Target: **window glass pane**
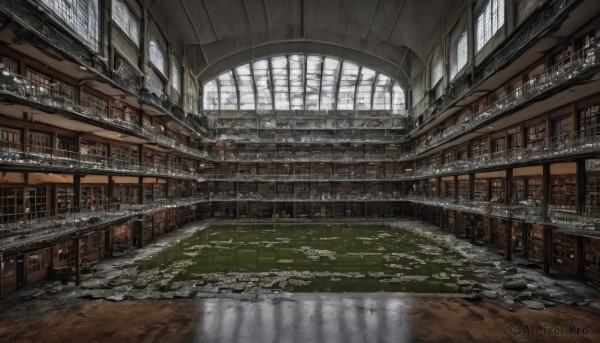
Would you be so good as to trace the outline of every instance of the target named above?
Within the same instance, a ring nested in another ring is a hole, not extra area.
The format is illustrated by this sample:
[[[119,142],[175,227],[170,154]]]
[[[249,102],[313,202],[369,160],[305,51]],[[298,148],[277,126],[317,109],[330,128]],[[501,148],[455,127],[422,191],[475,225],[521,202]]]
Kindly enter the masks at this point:
[[[255,110],[255,101],[253,81],[252,77],[251,72],[250,64],[246,64],[236,68],[235,72],[239,93],[239,104],[241,110]]]
[[[422,75],[419,75],[414,81],[412,91],[413,89],[413,106],[415,105],[423,98],[424,94],[423,83],[423,79]]]
[[[292,110],[300,110],[304,109],[304,79],[305,81],[304,73],[305,57],[302,55],[292,55],[288,57],[289,63],[290,73],[289,77],[290,87],[290,104]]]
[[[352,110],[354,107],[354,102],[356,85],[358,74],[359,67],[353,63],[347,62],[343,62],[339,85],[338,97],[337,110]]]
[[[443,57],[441,51],[441,47],[439,46],[435,49],[433,57],[431,61],[430,72],[430,87],[432,88],[436,86],[438,82],[442,79],[443,75]]]
[[[181,93],[181,68],[174,58],[171,64],[171,84],[174,89],[179,93]]]
[[[466,64],[468,60],[468,52],[467,33],[464,24],[461,24],[456,27],[451,37],[450,56],[450,79],[454,78]]]
[[[373,110],[391,110],[390,88],[391,84],[391,79],[385,75],[379,74],[376,82],[374,87],[373,106]]]
[[[332,110],[334,105],[335,99],[335,90],[336,90],[339,68],[340,61],[339,60],[327,57],[324,61],[321,89],[320,110]]]
[[[220,90],[220,110],[236,110],[238,107],[238,103],[236,87],[233,77],[233,71],[228,72],[220,75],[218,79]]]
[[[84,42],[95,51],[99,51],[99,21],[100,21],[98,0],[39,0],[63,22]]]
[[[149,46],[149,58],[151,63],[160,71],[164,74],[165,72],[165,60],[164,55],[157,42],[155,41],[150,41]]]
[[[308,56],[307,59],[306,82],[306,110],[319,110],[319,96],[321,84],[321,70],[323,62],[322,57],[318,56]]]
[[[286,56],[281,56],[279,57],[275,57],[271,59],[271,64],[274,90],[275,106],[275,110],[290,110],[289,101],[289,94],[288,71],[288,61]]]
[[[256,86],[257,98],[257,110],[272,110],[274,106],[272,106],[270,73],[268,60],[261,60],[254,62],[253,66],[254,74],[254,78]]]
[[[139,46],[139,32],[138,19],[123,0],[113,0],[112,17],[114,23],[134,42],[136,46]]]
[[[216,80],[211,80],[205,84],[204,88],[203,105],[204,110],[219,110],[219,103],[217,83]]]
[[[363,67],[361,70],[360,80],[356,96],[356,110],[371,110],[371,102],[372,98],[373,84],[375,80],[376,73],[371,69]]]
[[[399,84],[395,83],[392,89],[392,114],[400,115],[405,113],[405,95],[403,90],[400,86]]]
[[[383,74],[378,74],[373,70],[348,61],[343,62],[332,57],[297,55],[288,55],[262,59],[235,67],[204,84],[203,98],[204,110],[219,110],[232,109],[265,111],[278,110],[284,111],[293,110],[380,110],[391,111],[395,99],[398,113],[404,110],[404,92],[397,86],[395,95],[392,95],[393,79]]]
[[[491,38],[504,24],[504,0],[488,0],[484,7],[482,8],[477,16],[476,23],[476,50],[479,51]]]

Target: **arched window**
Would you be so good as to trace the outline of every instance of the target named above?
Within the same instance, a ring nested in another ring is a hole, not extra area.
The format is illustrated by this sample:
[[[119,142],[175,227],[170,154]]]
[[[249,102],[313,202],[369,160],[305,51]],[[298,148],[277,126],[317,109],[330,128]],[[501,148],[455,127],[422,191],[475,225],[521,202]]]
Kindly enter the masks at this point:
[[[385,75],[379,74],[375,83],[373,97],[373,110],[390,110],[391,107],[390,94],[391,79]]]
[[[250,64],[246,64],[235,68],[234,72],[236,79],[237,85],[239,92],[239,104],[240,110],[255,110],[255,99],[254,88]]]
[[[100,34],[99,29],[100,17],[98,0],[40,0],[48,9],[74,32],[78,38],[94,51],[99,51]]]
[[[203,88],[204,92],[203,97],[203,110],[219,110],[219,95],[217,81],[215,80],[211,80],[205,84]]]
[[[479,51],[504,24],[504,0],[488,0],[477,13],[476,28],[476,51]]]
[[[348,62],[343,62],[340,80],[339,85],[337,105],[337,110],[354,110],[356,84],[358,77],[359,67],[355,64]]]
[[[333,57],[294,54],[264,58],[235,67],[204,83],[203,104],[205,111],[229,110],[284,111],[296,110],[315,111],[337,110],[352,111],[376,110],[393,111],[393,89],[402,94],[402,100],[397,100],[404,104],[404,94],[401,88],[391,88],[395,81],[388,76],[349,61],[343,61]]]
[[[180,95],[181,93],[182,88],[181,71],[181,67],[179,63],[177,62],[175,58],[173,58],[171,64],[171,85]]]
[[[375,81],[376,73],[374,70],[364,67],[361,70],[361,74],[357,92],[356,97],[356,110],[371,110],[372,97],[373,91],[373,84]]]
[[[405,95],[404,91],[401,86],[397,83],[394,83],[393,87],[392,88],[392,114],[395,115],[404,115],[405,113]]]
[[[112,19],[118,28],[119,27],[136,46],[139,46],[139,30],[138,19],[126,3],[122,0],[113,0],[112,15]]]
[[[156,40],[150,40],[148,50],[149,60],[152,65],[164,75],[166,67],[165,57],[163,51]]]
[[[466,26],[464,23],[460,23],[454,30],[451,36],[450,49],[450,79],[453,79],[462,69],[467,63],[468,59],[468,47]]]
[[[430,68],[430,89],[433,89],[443,77],[443,55],[441,51],[441,46],[438,46],[434,51],[431,61]]]

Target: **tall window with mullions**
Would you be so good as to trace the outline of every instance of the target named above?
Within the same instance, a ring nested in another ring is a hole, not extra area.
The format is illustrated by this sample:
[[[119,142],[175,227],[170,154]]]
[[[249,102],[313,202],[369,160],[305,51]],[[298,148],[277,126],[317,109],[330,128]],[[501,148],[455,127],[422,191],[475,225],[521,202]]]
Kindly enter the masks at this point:
[[[100,25],[99,0],[38,0],[47,8],[70,29],[74,32],[76,36],[95,52],[98,52],[100,47],[100,33],[99,29]]]

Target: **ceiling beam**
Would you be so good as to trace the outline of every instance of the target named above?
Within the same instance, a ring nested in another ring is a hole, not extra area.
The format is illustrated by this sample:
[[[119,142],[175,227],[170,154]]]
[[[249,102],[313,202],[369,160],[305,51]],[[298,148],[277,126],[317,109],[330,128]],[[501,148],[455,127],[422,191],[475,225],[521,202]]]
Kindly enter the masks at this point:
[[[221,39],[220,38],[218,34],[214,25],[214,22],[210,12],[208,9],[208,7],[206,5],[206,1],[204,0],[202,0],[202,4],[205,11],[209,20],[210,25],[212,29],[214,35],[217,41]]]
[[[374,6],[369,23],[367,29],[367,30],[363,38],[364,39],[366,40],[367,39],[371,29],[375,14],[378,7],[379,1],[380,0],[377,0]]]
[[[253,26],[251,21],[250,16],[247,5],[246,0],[243,0],[244,7],[246,15],[247,20],[252,33],[254,33],[254,31]]]
[[[192,18],[191,14],[184,1],[183,0],[179,0],[180,3],[183,8],[187,18],[189,22],[192,27],[198,41],[199,42],[201,42],[201,37],[199,31]],[[196,46],[199,46],[201,51],[202,56],[205,62],[208,63],[206,56],[201,44],[195,44],[190,50],[185,53],[186,55],[190,52],[194,50]]]
[[[404,6],[405,0],[402,0],[402,1],[399,6],[393,21],[391,25],[385,40],[386,42],[389,41],[391,34],[392,33],[400,14],[402,9]]]

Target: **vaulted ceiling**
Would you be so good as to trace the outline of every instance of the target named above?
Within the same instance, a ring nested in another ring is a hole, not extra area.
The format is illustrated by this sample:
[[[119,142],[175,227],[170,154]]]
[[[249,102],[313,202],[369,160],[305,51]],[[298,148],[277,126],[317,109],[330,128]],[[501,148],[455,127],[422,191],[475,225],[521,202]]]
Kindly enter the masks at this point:
[[[467,1],[463,0],[145,0],[148,7],[163,31],[185,56],[190,66],[202,82],[233,66],[264,56],[289,53],[310,53],[328,55],[350,60],[386,74],[403,83],[408,83],[412,70],[418,70],[436,42],[442,37]]]

